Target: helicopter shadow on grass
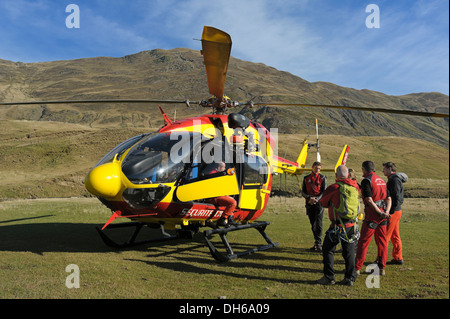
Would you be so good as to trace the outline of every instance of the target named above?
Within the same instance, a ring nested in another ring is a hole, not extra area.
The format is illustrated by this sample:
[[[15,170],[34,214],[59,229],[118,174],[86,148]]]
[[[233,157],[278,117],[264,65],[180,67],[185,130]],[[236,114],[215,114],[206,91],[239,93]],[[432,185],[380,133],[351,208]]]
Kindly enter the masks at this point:
[[[314,255],[312,259],[302,258],[303,251],[289,247],[276,247],[264,252],[258,252],[242,256],[239,258],[226,263],[220,263],[213,259],[206,244],[204,237],[199,233],[191,239],[180,239],[158,243],[147,244],[133,248],[135,250],[145,251],[146,255],[146,259],[132,258],[125,258],[124,260],[141,262],[142,263],[175,271],[196,273],[197,274],[218,274],[237,278],[258,279],[264,279],[273,281],[312,284],[316,281],[300,280],[292,280],[280,279],[273,277],[264,277],[259,275],[241,274],[230,269],[240,269],[244,268],[265,270],[272,269],[275,271],[285,271],[297,273],[316,273],[320,274],[322,271],[321,267],[322,261],[320,254],[308,252],[309,255]],[[256,246],[237,242],[231,242],[232,249],[237,253],[249,250]],[[219,238],[215,235],[215,239],[211,239],[219,250],[225,253],[225,248],[221,243]],[[292,260],[296,265],[279,265],[280,259],[284,259],[292,264]],[[169,256],[174,261],[167,261]],[[311,263],[316,265],[308,267]]]
[[[104,245],[99,238],[95,228],[96,224],[44,222],[32,223],[20,223],[9,225],[7,220],[0,223],[0,251],[29,251],[41,255],[45,252],[106,252],[110,249]]]
[[[125,259],[176,271],[189,272],[201,274],[216,274],[238,278],[257,279],[262,279],[274,281],[298,283],[312,283],[308,281],[279,279],[271,276],[265,277],[229,271],[235,269],[248,268],[265,270],[269,269],[302,273],[321,272],[317,267],[311,267],[275,265],[275,261],[286,258],[285,256],[278,256],[278,252],[299,263],[303,265],[308,262],[315,261],[299,259],[290,253],[290,248],[275,247],[271,253],[263,253],[259,252],[239,258],[224,264],[220,264],[212,258],[203,238],[197,235],[192,240],[176,239],[172,241],[154,243],[137,246],[125,249],[145,252],[148,260],[138,259]],[[37,217],[0,221],[0,251],[26,251],[42,255],[46,252],[84,252],[91,253],[114,252],[120,252],[124,250],[107,247],[99,237],[95,228],[101,225],[89,223],[71,223],[43,222],[43,218],[49,218],[54,215],[45,215]],[[233,250],[238,251],[248,250],[254,246],[240,243],[233,243]],[[154,229],[148,229],[144,235],[159,236],[159,231]],[[114,234],[116,238],[126,240],[131,234]],[[29,219],[41,219],[36,223],[25,223]],[[167,257],[173,258],[173,261],[167,261]]]
[[[268,271],[271,273],[282,272],[289,272],[298,273],[300,278],[302,273],[315,273],[319,274],[322,272],[321,267],[304,267],[305,262],[311,262],[311,260],[303,260],[295,259],[296,263],[302,265],[280,265],[278,261],[284,257],[277,257],[278,247],[263,253],[259,252],[241,257],[225,263],[219,263],[212,258],[204,242],[201,238],[197,236],[190,242],[196,244],[185,247],[179,247],[172,250],[165,246],[162,252],[159,247],[150,247],[148,251],[147,259],[124,259],[130,261],[140,262],[146,265],[159,267],[177,272],[190,273],[202,275],[215,275],[226,276],[239,279],[251,279],[266,280],[284,283],[293,283],[314,284],[314,281],[296,279],[292,280],[262,275]],[[239,243],[232,243],[233,248],[236,252],[247,250],[255,246]],[[261,270],[258,275],[238,271],[241,269]],[[167,258],[157,258],[159,257],[170,257],[174,260],[169,262]]]
[[[119,249],[108,247],[101,239],[96,229],[101,224],[85,223],[71,223],[49,222],[43,220],[46,218],[50,218],[56,215],[44,215],[35,217],[0,221],[0,251],[27,251],[42,255],[45,252],[86,252],[90,253],[113,252],[120,252],[126,250],[140,250],[149,251],[153,250],[169,254],[171,250],[163,248],[179,244],[187,241],[184,239],[177,239],[170,242],[166,242],[147,244],[123,249]],[[113,239],[124,242],[128,240],[133,232],[129,229],[122,232],[114,231],[110,231],[109,233]],[[161,236],[159,231],[155,229],[146,229],[142,236],[152,237],[157,238]],[[31,219],[40,219],[35,223],[25,223]],[[172,253],[177,251],[173,249]]]
[[[309,263],[323,265],[323,257],[321,252],[312,251],[311,248],[286,247],[285,247],[278,247],[279,251],[282,255],[282,257],[276,256],[269,256],[265,258],[281,259],[281,258],[303,263]],[[345,264],[344,259],[340,258],[342,251],[338,246],[334,254],[335,258],[334,260],[334,264]],[[306,258],[300,258],[297,256],[303,256]]]
[[[41,255],[46,252],[85,252],[90,253],[113,252],[119,252],[128,250],[143,251],[147,252],[155,257],[170,255],[175,256],[181,253],[203,254],[212,259],[204,242],[197,240],[176,239],[171,241],[159,242],[120,249],[109,247],[102,241],[95,227],[101,227],[101,224],[83,223],[47,222],[56,215],[43,215],[29,218],[12,219],[0,221],[0,251],[24,251],[36,253]],[[126,242],[133,233],[133,229],[117,230],[110,230],[106,229],[107,234],[119,242]],[[142,240],[161,237],[160,231],[156,229],[152,229],[144,227],[136,240]],[[29,220],[37,221],[34,223],[28,223]]]
[[[179,257],[172,261],[168,261],[165,259],[161,261],[157,260],[125,259],[129,261],[141,262],[149,266],[154,266],[178,272],[186,273],[190,273],[202,275],[216,275],[230,277],[238,279],[252,279],[278,282],[283,283],[312,284],[316,281],[298,279],[292,280],[284,278],[277,278],[274,276],[266,276],[261,273],[257,275],[255,275],[243,272],[239,272],[239,269],[259,269],[262,271],[273,270],[273,273],[280,271],[282,272],[287,271],[302,273],[306,272],[313,273],[321,273],[321,270],[317,270],[308,268],[285,266],[273,266],[256,262],[251,262],[243,260],[241,261],[234,260],[225,264],[220,264],[217,267],[217,263],[212,260],[207,260],[206,258],[190,257],[187,258]],[[216,265],[216,267],[211,267],[212,265]]]
[[[119,252],[125,250],[108,247],[100,238],[95,228],[101,226],[100,224],[86,223],[77,223],[49,222],[55,215],[48,214],[34,217],[13,219],[0,221],[0,251],[27,251],[42,255],[45,252],[88,252],[92,253],[111,252]],[[181,239],[173,241],[149,244],[127,248],[126,250],[134,250],[155,251],[156,255],[161,254],[171,254],[178,251],[168,248],[188,241]],[[122,232],[111,230],[108,233],[113,239],[124,242],[128,240],[132,233],[131,229]],[[157,237],[161,236],[159,230],[146,228],[142,235],[137,236]],[[185,248],[186,251],[192,248]],[[27,222],[31,220],[36,222]]]

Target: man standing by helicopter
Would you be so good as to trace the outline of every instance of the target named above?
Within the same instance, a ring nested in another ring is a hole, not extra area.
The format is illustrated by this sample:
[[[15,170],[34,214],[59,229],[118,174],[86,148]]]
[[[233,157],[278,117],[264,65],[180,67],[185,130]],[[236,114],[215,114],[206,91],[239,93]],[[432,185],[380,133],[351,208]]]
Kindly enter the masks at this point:
[[[322,197],[322,195],[327,186],[327,180],[325,176],[319,173],[322,167],[320,162],[317,161],[312,164],[312,173],[304,177],[302,187],[302,195],[306,201],[305,205],[307,214],[309,218],[314,239],[314,246],[310,249],[318,252],[322,252],[322,236],[323,228],[322,224],[323,218],[323,208],[319,201]]]
[[[336,168],[336,182],[328,187],[324,193],[320,203],[328,209],[328,213],[331,224],[325,235],[323,246],[323,270],[324,276],[316,282],[319,284],[330,285],[335,284],[334,255],[336,247],[339,243],[342,245],[342,253],[345,263],[345,276],[340,284],[351,286],[356,279],[355,263],[356,243],[359,236],[358,229],[357,218],[359,211],[359,203],[360,189],[355,179],[349,178],[349,170],[345,165],[341,165]]]
[[[361,183],[361,189],[364,206],[365,217],[361,229],[361,235],[358,242],[355,265],[357,273],[358,274],[364,263],[369,245],[373,236],[375,240],[377,247],[377,262],[380,275],[385,275],[385,270],[388,248],[388,243],[386,235],[388,219],[390,219],[391,197],[385,181],[375,174],[375,167],[373,161],[364,161],[362,164],[363,179]]]
[[[383,163],[383,173],[388,178],[387,187],[391,195],[392,205],[390,212],[390,216],[387,227],[387,242],[391,241],[393,245],[392,252],[393,259],[388,264],[400,265],[404,264],[402,253],[402,243],[399,231],[399,224],[402,214],[402,205],[404,198],[404,192],[403,183],[408,179],[405,173],[396,173],[397,169],[395,163],[391,162]]]

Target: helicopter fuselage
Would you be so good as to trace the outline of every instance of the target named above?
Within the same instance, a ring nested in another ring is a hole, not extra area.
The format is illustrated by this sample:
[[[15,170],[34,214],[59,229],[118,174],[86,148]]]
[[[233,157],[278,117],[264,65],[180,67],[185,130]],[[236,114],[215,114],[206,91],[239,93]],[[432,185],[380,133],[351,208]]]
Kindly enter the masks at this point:
[[[166,121],[166,125],[157,132],[136,136],[118,145],[103,158],[86,177],[85,185],[89,192],[97,196],[101,202],[114,212],[116,217],[127,217],[133,220],[148,224],[164,224],[167,229],[174,229],[176,225],[187,226],[191,225],[202,226],[207,222],[217,220],[222,215],[224,207],[212,205],[209,199],[221,196],[232,196],[238,204],[234,214],[234,220],[245,222],[258,219],[264,211],[269,199],[272,182],[272,174],[270,162],[276,151],[275,139],[265,127],[238,114],[228,116],[215,114],[189,118],[177,121]],[[216,166],[220,163],[225,164],[223,171],[216,171]]]

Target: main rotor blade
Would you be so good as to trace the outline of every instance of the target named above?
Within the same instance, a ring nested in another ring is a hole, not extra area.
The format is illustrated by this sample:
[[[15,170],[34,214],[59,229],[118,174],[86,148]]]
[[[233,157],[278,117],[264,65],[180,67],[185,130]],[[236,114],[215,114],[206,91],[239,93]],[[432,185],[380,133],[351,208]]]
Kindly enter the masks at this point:
[[[209,92],[215,96],[220,100],[223,98],[225,81],[232,43],[230,35],[222,31],[212,27],[205,26],[203,30],[202,39],[202,55],[203,55],[209,89]]]
[[[417,111],[401,110],[396,109],[376,108],[372,108],[349,106],[327,105],[312,104],[276,103],[253,103],[254,106],[289,106],[312,107],[330,108],[341,109],[346,109],[351,110],[366,111],[386,113],[400,114],[417,116],[430,117],[448,118],[450,114]]]
[[[180,101],[182,100],[163,100],[141,99],[106,99],[102,100],[61,100],[39,101],[34,101],[12,102],[0,102],[0,105],[25,105],[48,104],[62,104],[97,103],[163,103],[170,103],[170,104],[174,103],[185,104],[189,106],[189,103],[198,104],[198,102],[191,102],[188,100]]]

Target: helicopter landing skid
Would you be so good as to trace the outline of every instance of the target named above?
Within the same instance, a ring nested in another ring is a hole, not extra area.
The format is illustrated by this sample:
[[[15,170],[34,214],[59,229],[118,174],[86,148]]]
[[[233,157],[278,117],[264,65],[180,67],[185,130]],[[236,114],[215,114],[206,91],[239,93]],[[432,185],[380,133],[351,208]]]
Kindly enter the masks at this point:
[[[135,227],[135,230],[128,241],[123,243],[118,243],[113,240],[103,232],[104,231],[97,227],[95,227],[103,241],[107,246],[119,249],[122,248],[126,248],[135,246],[149,243],[153,243],[167,241],[178,239],[181,237],[176,235],[171,235],[165,232],[163,224],[160,225],[163,236],[160,238],[136,241],[136,237],[141,230],[145,223],[135,222],[127,222],[125,223],[112,224],[108,225],[108,229],[117,228]]]
[[[230,260],[259,251],[266,250],[275,247],[279,245],[279,243],[275,243],[269,238],[265,232],[265,228],[271,223],[269,222],[262,221],[258,222],[234,226],[231,226],[227,228],[216,228],[209,230],[203,232],[204,237],[207,245],[212,255],[217,261],[222,262],[226,262]],[[256,228],[266,241],[268,245],[264,245],[253,248],[244,252],[234,253],[225,235],[229,232],[246,229],[249,228]],[[209,239],[209,237],[214,234],[219,234],[220,237],[228,254],[224,254],[218,251],[217,249]]]

